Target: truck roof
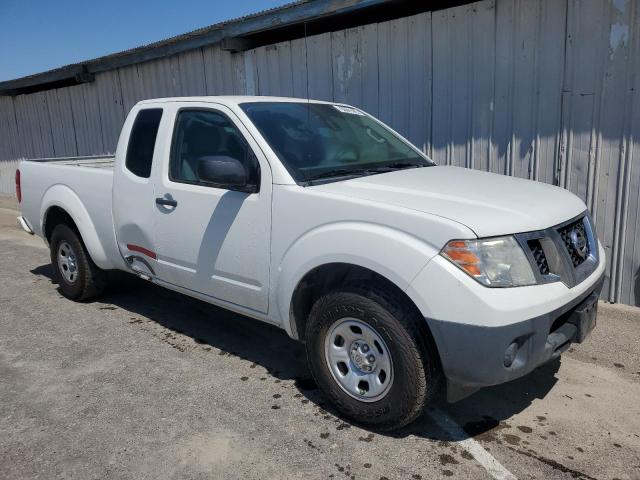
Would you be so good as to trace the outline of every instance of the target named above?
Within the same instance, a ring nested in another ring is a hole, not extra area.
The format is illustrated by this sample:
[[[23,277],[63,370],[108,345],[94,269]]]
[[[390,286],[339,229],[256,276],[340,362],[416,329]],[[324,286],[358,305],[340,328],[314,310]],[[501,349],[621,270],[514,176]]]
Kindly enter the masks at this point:
[[[233,95],[231,96],[199,96],[173,97],[150,99],[142,100],[137,104],[151,104],[175,102],[208,102],[225,104],[230,105],[234,105],[251,102],[305,102],[323,104],[333,104],[336,102],[329,102],[304,98],[268,96],[251,96]]]

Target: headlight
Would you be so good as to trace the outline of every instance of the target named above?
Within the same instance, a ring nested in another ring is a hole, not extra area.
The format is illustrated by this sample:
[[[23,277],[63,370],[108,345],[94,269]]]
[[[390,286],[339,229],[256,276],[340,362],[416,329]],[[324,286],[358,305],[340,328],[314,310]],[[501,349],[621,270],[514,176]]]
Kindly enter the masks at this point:
[[[488,287],[507,287],[532,285],[537,283],[533,270],[518,242],[511,236],[486,239],[468,240],[452,240],[441,251],[442,255],[479,282]]]

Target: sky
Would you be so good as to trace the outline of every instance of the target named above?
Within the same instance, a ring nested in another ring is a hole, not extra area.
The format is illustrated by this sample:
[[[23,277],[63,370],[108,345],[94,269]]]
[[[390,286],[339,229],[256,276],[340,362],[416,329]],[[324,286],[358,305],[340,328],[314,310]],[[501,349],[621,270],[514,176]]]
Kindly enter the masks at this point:
[[[18,78],[139,46],[187,32],[195,29],[288,3],[289,0],[102,0],[0,0],[0,81]]]

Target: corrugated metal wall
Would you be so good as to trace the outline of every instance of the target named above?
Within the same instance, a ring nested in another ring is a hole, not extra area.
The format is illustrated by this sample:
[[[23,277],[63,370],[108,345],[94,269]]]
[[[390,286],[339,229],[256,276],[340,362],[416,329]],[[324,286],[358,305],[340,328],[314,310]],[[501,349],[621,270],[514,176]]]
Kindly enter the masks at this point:
[[[591,208],[609,261],[603,298],[640,306],[640,130],[639,62],[640,46],[640,2],[627,0],[487,0],[463,6],[272,45],[236,54],[211,46],[97,75],[93,83],[12,98],[0,96],[0,160],[0,192],[12,192],[16,158],[113,153],[125,114],[137,100],[162,96],[234,94],[284,95],[341,101],[362,107],[397,129],[441,163],[459,165],[558,184],[578,194]]]

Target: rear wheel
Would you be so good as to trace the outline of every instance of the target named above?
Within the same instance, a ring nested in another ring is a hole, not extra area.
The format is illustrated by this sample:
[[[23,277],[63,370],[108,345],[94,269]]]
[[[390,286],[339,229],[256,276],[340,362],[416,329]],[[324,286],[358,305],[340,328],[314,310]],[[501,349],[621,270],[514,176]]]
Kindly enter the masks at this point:
[[[312,308],[306,328],[307,355],[312,373],[318,384],[342,413],[355,422],[380,430],[390,430],[400,428],[417,418],[434,395],[439,382],[439,369],[435,349],[423,325],[424,319],[413,309],[389,295],[384,290],[370,287],[353,287],[330,293],[320,298]]]
[[[89,256],[87,251],[78,234],[66,225],[60,224],[55,227],[51,236],[50,247],[51,262],[54,274],[54,279],[58,282],[61,293],[67,298],[78,301],[87,300],[102,293],[105,283],[105,272],[95,265]]]

